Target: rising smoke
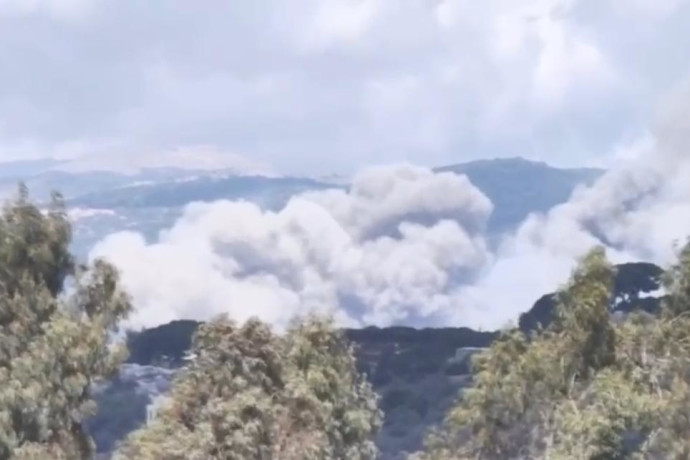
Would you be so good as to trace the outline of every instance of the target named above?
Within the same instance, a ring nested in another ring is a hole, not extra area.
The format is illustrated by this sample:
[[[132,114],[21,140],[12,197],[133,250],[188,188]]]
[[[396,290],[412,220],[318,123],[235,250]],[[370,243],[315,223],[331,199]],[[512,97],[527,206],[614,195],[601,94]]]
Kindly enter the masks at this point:
[[[474,280],[491,259],[482,234],[492,208],[490,201],[465,178],[449,173],[436,174],[426,169],[403,165],[367,170],[356,177],[349,191],[311,192],[295,197],[279,212],[264,211],[250,202],[224,202],[191,204],[177,223],[153,244],[147,244],[141,235],[126,233],[113,234],[95,247],[92,256],[106,256],[122,269],[124,282],[134,296],[138,310],[132,322],[136,325],[149,326],[177,318],[206,319],[221,312],[228,312],[240,320],[256,315],[279,326],[285,324],[293,315],[314,310],[333,310],[344,324],[353,325],[421,322],[431,324],[441,320],[449,309],[459,308],[458,289]]]
[[[267,212],[248,202],[191,203],[177,223],[149,245],[141,235],[128,232],[111,235],[95,247],[91,255],[107,257],[123,270],[123,281],[133,295],[137,307],[132,326],[151,326],[182,318],[207,319],[224,311],[241,321],[255,315],[280,327],[294,315],[313,310],[333,310],[343,325],[460,325],[487,329],[505,326],[539,297],[565,281],[577,258],[594,245],[606,245],[613,261],[647,260],[667,265],[673,259],[676,245],[690,233],[690,156],[686,153],[688,127],[683,102],[690,101],[686,90],[667,107],[654,134],[634,155],[621,159],[593,186],[576,190],[570,201],[543,215],[531,215],[513,235],[507,235],[498,249],[491,252],[485,240],[484,228],[493,206],[488,199],[464,177],[407,165],[372,168],[357,174],[349,190],[310,192],[295,197],[279,212]]]

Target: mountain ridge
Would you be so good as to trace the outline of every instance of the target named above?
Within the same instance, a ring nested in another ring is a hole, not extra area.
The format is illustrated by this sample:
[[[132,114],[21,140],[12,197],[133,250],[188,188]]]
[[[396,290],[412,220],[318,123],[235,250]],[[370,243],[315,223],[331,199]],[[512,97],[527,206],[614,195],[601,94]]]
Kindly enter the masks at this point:
[[[129,230],[139,231],[149,238],[154,238],[161,230],[170,226],[181,216],[185,205],[193,201],[244,200],[252,202],[267,210],[277,211],[293,197],[303,192],[335,188],[348,190],[349,184],[323,182],[316,179],[292,177],[244,176],[215,176],[201,173],[197,176],[169,176],[163,175],[149,177],[152,183],[136,186],[122,182],[121,177],[109,175],[79,176],[87,193],[75,193],[80,185],[70,183],[69,176],[62,176],[56,180],[58,185],[67,182],[66,186],[71,192],[68,201],[68,205],[83,208],[112,210],[111,216],[99,216],[76,223],[77,252],[84,255],[103,233],[90,231],[95,227],[108,231]],[[449,172],[466,175],[473,184],[493,202],[494,209],[488,221],[487,234],[488,241],[498,241],[502,235],[517,228],[531,213],[546,213],[552,208],[567,201],[577,187],[591,183],[604,171],[585,169],[564,170],[522,159],[478,160],[477,161],[437,168],[437,172]],[[93,178],[111,185],[100,189],[94,189]],[[145,182],[148,176],[136,176],[136,182]]]
[[[433,328],[417,329],[410,327],[394,326],[386,328],[370,327],[362,329],[344,329],[345,335],[355,346],[358,367],[367,377],[381,397],[380,404],[386,415],[384,427],[377,441],[382,453],[381,460],[403,460],[405,452],[411,452],[420,448],[425,433],[443,419],[445,412],[471,382],[471,361],[474,354],[489,346],[499,336],[500,331],[477,331],[467,328]],[[128,431],[121,424],[128,424],[130,431],[145,421],[146,408],[141,406],[143,399],[149,401],[168,390],[175,369],[183,365],[185,356],[190,347],[193,333],[201,323],[197,321],[181,320],[138,332],[131,332],[127,339],[131,354],[118,380],[102,391],[97,398],[107,408],[119,408],[115,413],[92,420],[92,433],[102,451],[115,445],[118,436],[124,436]],[[618,264],[611,306],[612,314],[625,314],[638,308],[650,312],[658,311],[660,298],[652,295],[660,290],[663,270],[655,265],[646,263]],[[553,318],[556,305],[555,294],[546,294],[520,317],[519,327],[528,334],[540,327],[546,327]],[[117,405],[120,400],[135,401],[128,409]],[[141,385],[147,390],[143,391],[136,389]]]
[[[452,172],[458,174],[465,174],[475,186],[485,194],[494,204],[494,212],[489,220],[488,227],[490,233],[499,233],[512,230],[532,213],[545,213],[554,207],[568,200],[577,187],[590,185],[604,174],[605,170],[593,168],[556,168],[544,162],[537,162],[518,157],[487,160],[480,160],[435,168],[436,172]]]

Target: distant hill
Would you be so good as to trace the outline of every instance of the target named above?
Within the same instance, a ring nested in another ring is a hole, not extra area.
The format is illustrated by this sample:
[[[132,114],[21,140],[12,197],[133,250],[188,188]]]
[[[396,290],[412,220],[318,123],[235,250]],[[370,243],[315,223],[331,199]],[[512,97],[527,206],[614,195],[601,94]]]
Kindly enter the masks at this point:
[[[192,202],[201,201],[209,202],[224,199],[242,199],[275,205],[281,205],[291,196],[305,191],[336,187],[333,185],[304,178],[249,176],[200,176],[165,182],[129,186],[116,189],[94,192],[73,198],[70,202],[71,206],[80,207],[106,209],[135,208],[161,208],[182,207]]]
[[[18,181],[25,181],[38,199],[47,198],[51,190],[59,190],[76,205],[104,208],[179,206],[198,200],[208,201],[258,195],[260,191],[287,187],[297,192],[307,189],[319,189],[325,187],[345,186],[341,179],[332,181],[295,177],[271,177],[238,175],[230,171],[189,170],[176,168],[144,168],[133,174],[108,171],[71,171],[62,169],[63,162],[52,160],[33,160],[0,163],[0,192],[12,190]],[[465,175],[494,202],[497,210],[493,225],[502,228],[518,223],[530,212],[543,212],[560,203],[566,201],[577,185],[593,183],[604,171],[597,169],[562,169],[520,158],[475,161],[439,167],[435,171],[449,171]]]
[[[86,256],[93,245],[107,234],[122,230],[140,231],[148,238],[155,238],[159,231],[172,225],[181,214],[183,207],[194,201],[247,200],[268,209],[279,209],[293,196],[302,192],[330,188],[348,188],[342,181],[293,177],[272,177],[239,175],[231,171],[211,171],[164,168],[142,169],[132,174],[108,171],[76,172],[62,169],[60,161],[41,160],[0,164],[0,199],[13,193],[19,180],[26,182],[33,196],[39,201],[46,200],[52,190],[59,190],[67,199],[70,208],[79,210],[79,218],[75,223],[74,251],[80,256]],[[464,175],[494,202],[494,212],[488,224],[489,239],[493,239],[518,226],[531,212],[544,212],[566,201],[578,185],[590,184],[604,172],[594,169],[560,169],[541,163],[515,158],[476,161],[437,168],[436,171],[448,171]]]
[[[151,176],[149,184],[113,187],[108,185],[116,183],[115,176],[103,176],[98,178],[105,184],[103,190],[93,191],[74,197],[70,202],[73,206],[104,209],[153,208],[166,208],[183,206],[193,201],[212,201],[222,199],[245,199],[265,205],[279,206],[291,196],[305,191],[344,186],[306,178],[290,177],[273,177],[199,174],[165,181],[164,177],[152,171],[139,177],[139,182]],[[603,170],[591,169],[560,169],[541,163],[515,158],[507,159],[483,160],[437,168],[436,171],[446,171],[467,175],[471,182],[490,198],[496,208],[489,222],[490,233],[497,233],[512,229],[521,223],[530,213],[547,211],[557,205],[566,202],[577,186],[590,184],[603,174]]]
[[[556,168],[542,162],[535,162],[519,158],[482,160],[437,168],[436,171],[447,171],[466,175],[475,186],[491,199],[495,209],[489,223],[489,232],[500,233],[514,228],[530,214],[536,212],[543,213],[558,205],[567,201],[577,186],[591,184],[603,174],[604,170],[587,168],[577,169],[564,169]]]
[[[137,173],[127,174],[118,172],[97,170],[85,172],[76,172],[59,169],[63,163],[46,161],[31,161],[27,162],[15,162],[0,164],[0,196],[5,196],[15,190],[18,180],[26,183],[35,199],[41,201],[48,199],[52,191],[60,191],[67,199],[98,192],[115,191],[125,187],[133,186],[139,184],[158,184],[178,180],[195,175],[196,171],[168,168],[143,169]]]

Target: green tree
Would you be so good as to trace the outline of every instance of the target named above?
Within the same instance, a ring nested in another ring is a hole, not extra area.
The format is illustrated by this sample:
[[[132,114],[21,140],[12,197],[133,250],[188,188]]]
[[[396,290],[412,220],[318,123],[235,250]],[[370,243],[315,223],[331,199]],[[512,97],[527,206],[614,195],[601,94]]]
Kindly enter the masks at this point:
[[[287,446],[279,451],[291,452],[289,456],[281,455],[277,458],[328,460],[333,459],[352,460],[368,460],[376,458],[377,452],[373,439],[381,424],[382,416],[378,408],[378,400],[369,383],[357,371],[353,348],[347,341],[342,332],[335,329],[330,321],[319,317],[311,316],[303,320],[295,320],[282,341],[287,363],[286,372],[287,405],[294,428],[284,430],[281,437]],[[292,439],[295,431],[302,431],[301,436],[314,440],[306,445],[314,446],[309,454],[301,449],[302,443]]]
[[[44,212],[30,202],[27,187],[21,186],[17,197],[6,204],[0,217],[0,389],[0,460],[59,459],[71,460],[90,459],[93,454],[93,443],[84,431],[84,420],[96,410],[90,396],[92,384],[110,377],[117,369],[124,356],[124,350],[112,346],[110,338],[118,323],[131,309],[129,298],[119,289],[117,270],[103,261],[97,261],[90,267],[76,266],[70,253],[71,229],[62,198],[55,193],[48,209]],[[71,285],[69,290],[64,289],[68,279]]]
[[[162,460],[333,460],[373,460],[377,452],[372,440],[381,423],[381,416],[377,408],[377,399],[370,386],[356,371],[352,349],[330,321],[317,317],[310,317],[295,322],[283,336],[274,335],[268,326],[257,320],[250,320],[240,327],[224,316],[200,327],[193,341],[191,362],[176,380],[169,399],[160,409],[156,418],[144,428],[132,434],[118,450],[115,459]]]
[[[595,249],[583,259],[572,275],[570,283],[560,292],[557,319],[547,328],[528,338],[518,331],[509,331],[475,359],[473,386],[465,392],[439,429],[429,435],[425,449],[412,457],[418,460],[499,459],[601,460],[616,459],[688,459],[690,453],[690,359],[690,244],[679,253],[679,262],[667,271],[666,283],[667,297],[659,314],[634,313],[618,324],[613,324],[610,318],[611,289],[614,272],[601,249]]]

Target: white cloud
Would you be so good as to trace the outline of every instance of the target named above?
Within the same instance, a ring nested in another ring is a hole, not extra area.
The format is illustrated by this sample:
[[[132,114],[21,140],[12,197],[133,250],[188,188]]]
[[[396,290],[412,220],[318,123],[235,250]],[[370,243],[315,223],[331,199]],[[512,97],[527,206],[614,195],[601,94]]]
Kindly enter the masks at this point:
[[[321,51],[325,48],[342,43],[348,44],[358,41],[367,31],[372,24],[380,7],[380,0],[352,0],[345,2],[338,0],[322,0],[315,3],[312,19],[305,31],[303,39],[305,48]]]
[[[0,157],[7,159],[6,147],[29,142],[37,154],[79,156],[85,145],[100,153],[102,145],[116,145],[126,152],[168,152],[185,145],[212,145],[220,152],[237,152],[285,173],[351,173],[375,159],[382,164],[406,161],[435,166],[473,157],[522,155],[558,163],[584,163],[639,134],[649,119],[650,108],[657,95],[687,72],[689,7],[684,1],[556,0],[486,0],[400,0],[392,3],[379,0],[312,0],[251,2],[134,0],[7,0],[0,2],[0,61],[13,63],[0,74]],[[71,145],[79,154],[54,148]]]
[[[176,168],[203,171],[232,171],[242,174],[250,174],[273,175],[270,166],[261,163],[231,152],[220,151],[214,147],[201,145],[176,148],[170,151],[157,151],[153,150],[135,151],[122,151],[112,145],[98,153],[92,152],[72,159],[61,164],[58,169],[73,172],[80,172],[98,170],[106,170],[128,174],[135,173],[147,168]]]
[[[542,48],[534,75],[534,89],[538,100],[542,101],[548,106],[556,105],[560,106],[569,93],[579,86],[585,86],[595,94],[599,90],[606,90],[612,88],[615,83],[614,73],[599,50],[595,45],[568,33],[562,20],[553,19],[549,15],[539,19],[537,23],[538,35],[542,44]]]
[[[684,4],[685,0],[614,0],[613,3],[616,8],[623,12],[624,11],[628,13],[632,12],[641,16],[648,17],[651,15],[654,17],[664,17],[672,14],[678,10]]]
[[[98,0],[3,0],[0,4],[0,16],[4,14],[10,16],[37,15],[46,14],[55,19],[62,21],[77,21],[86,19],[92,7],[94,7]]]

